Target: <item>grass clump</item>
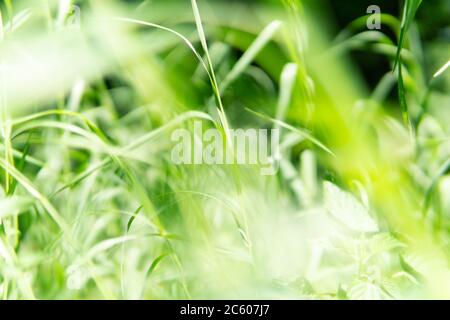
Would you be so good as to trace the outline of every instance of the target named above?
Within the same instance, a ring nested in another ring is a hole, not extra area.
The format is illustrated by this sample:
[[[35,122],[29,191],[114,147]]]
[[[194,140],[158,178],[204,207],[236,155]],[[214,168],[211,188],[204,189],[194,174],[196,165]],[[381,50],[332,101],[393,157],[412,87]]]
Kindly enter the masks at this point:
[[[0,46],[0,182],[0,296],[5,299],[148,299],[279,298],[352,299],[450,298],[449,244],[449,173],[450,135],[448,52],[447,26],[427,24],[428,15],[448,11],[445,0],[433,4],[410,0],[400,3],[403,14],[382,12],[382,30],[365,29],[365,7],[357,19],[342,8],[345,21],[333,29],[331,1],[320,1],[322,10],[317,10],[317,1],[252,1],[248,3],[220,1],[1,1]],[[232,128],[280,128],[280,169],[275,176],[260,176],[258,166],[232,165],[175,165],[171,160],[171,132],[179,127],[193,131],[194,119],[219,130],[228,149],[234,150],[229,133]]]

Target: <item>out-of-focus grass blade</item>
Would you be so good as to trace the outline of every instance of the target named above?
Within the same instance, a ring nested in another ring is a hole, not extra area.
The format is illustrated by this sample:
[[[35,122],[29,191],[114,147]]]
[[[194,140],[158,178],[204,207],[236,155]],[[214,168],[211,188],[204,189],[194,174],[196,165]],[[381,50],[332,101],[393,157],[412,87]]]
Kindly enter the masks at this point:
[[[279,29],[282,24],[281,21],[276,20],[267,25],[266,27],[259,35],[255,40],[245,52],[225,78],[221,85],[221,89],[224,90],[248,67],[266,44],[270,42],[273,36]]]
[[[73,179],[67,183],[60,187],[50,195],[49,194],[49,198],[52,198],[61,192],[76,185],[78,183],[92,174],[96,171],[106,166],[111,163],[112,159],[108,158],[99,163],[95,163],[90,166],[83,172],[78,175]]]
[[[410,123],[409,116],[408,108],[407,104],[405,91],[403,78],[402,71],[403,67],[401,63],[398,67],[398,93],[400,104],[402,115],[403,121],[405,125],[409,127]]]
[[[213,43],[210,49],[210,55],[213,62],[213,68],[216,68],[220,66],[223,62],[229,52],[230,48],[229,46],[225,44],[220,42],[215,42],[217,43]],[[204,76],[203,72],[205,71],[203,66],[200,64],[197,68],[193,75],[193,78],[198,78]],[[202,59],[206,59],[205,55]]]
[[[24,152],[13,149],[12,152],[14,157],[20,160],[20,159],[24,159],[24,161],[30,164],[32,164],[38,167],[44,167],[45,165],[45,163],[43,161],[29,155],[28,154],[25,158],[24,153]],[[0,144],[0,152],[4,152],[5,146]]]
[[[27,140],[23,150],[22,155],[19,161],[16,166],[19,171],[22,172],[23,172],[26,163],[26,159],[28,155],[30,147],[30,143],[31,133],[30,133],[27,138]],[[15,190],[17,184],[17,180],[13,180],[11,186],[11,188],[10,193],[13,194]],[[12,150],[11,153],[12,156],[14,156],[14,150]]]
[[[14,258],[9,246],[6,245],[3,240],[1,236],[0,238],[0,257],[4,259],[4,261],[8,264],[13,264],[14,260]]]
[[[26,210],[31,207],[34,202],[32,198],[24,196],[12,196],[0,200],[0,206],[1,210],[0,213],[0,219],[2,219],[11,216],[16,215]]]
[[[210,69],[205,63],[203,59],[194,46],[187,38],[178,32],[172,29],[153,23],[135,19],[121,17],[117,17],[116,20],[132,23],[143,25],[156,28],[159,29],[169,32],[173,34],[185,42],[185,43],[194,54],[205,70],[212,82],[212,76],[210,70]]]
[[[72,0],[59,0],[58,13],[56,19],[56,26],[58,27],[62,27],[68,14],[70,10]]]
[[[141,146],[147,142],[155,138],[162,133],[167,130],[187,120],[194,118],[206,120],[213,122],[213,119],[207,114],[202,112],[194,111],[190,111],[180,115],[171,121],[160,127],[148,133],[132,142],[126,146],[118,150],[119,153],[126,153],[131,151]],[[64,190],[71,187],[75,185],[90,175],[94,172],[106,166],[112,162],[112,158],[108,158],[98,163],[94,164],[88,168],[83,172],[69,182],[58,188],[50,197],[53,197]]]
[[[105,137],[102,131],[93,123],[86,117],[80,113],[62,109],[56,109],[54,110],[50,110],[33,114],[28,116],[23,117],[12,120],[12,125],[14,126],[18,125],[38,119],[44,117],[55,115],[60,115],[71,116],[79,119],[94,133],[103,138]]]
[[[95,245],[81,258],[81,262],[87,262],[94,258],[101,253],[113,247],[126,242],[138,239],[139,237],[135,235],[126,235],[128,236],[124,236],[105,240]]]
[[[396,75],[391,72],[389,72],[384,75],[375,88],[372,93],[371,98],[375,101],[382,103],[386,98],[394,86],[396,82]]]
[[[3,22],[2,13],[0,10],[0,41],[3,40],[4,36],[4,31]]]
[[[446,173],[450,168],[450,160],[447,160],[439,169],[438,173],[433,179],[425,194],[425,198],[422,211],[424,216],[425,215],[426,215],[431,202],[432,197],[434,190],[435,190],[440,178],[446,174]]]
[[[154,271],[159,264],[167,257],[171,255],[171,253],[163,253],[154,259],[149,267],[146,272],[145,279],[147,279]],[[144,294],[145,290],[145,281],[144,284],[142,287],[141,292],[141,296]]]
[[[13,19],[5,23],[4,29],[5,33],[7,33],[12,32],[16,30],[26,22],[28,21],[28,20],[31,16],[32,15],[30,10],[29,9],[25,9],[16,14]]]
[[[88,131],[78,126],[70,124],[60,122],[56,121],[35,121],[21,127],[17,129],[14,133],[14,137],[18,136],[25,132],[36,129],[41,128],[50,128],[57,129],[73,133],[81,136],[87,139],[94,144],[107,150],[108,146],[104,142],[99,136]]]
[[[6,171],[14,178],[28,191],[30,195],[37,199],[57,224],[63,232],[70,236],[70,229],[67,223],[60,214],[53,206],[45,196],[41,194],[31,182],[21,173],[14,167],[10,164],[4,160],[0,158],[0,166]]]
[[[140,211],[143,207],[144,206],[139,206],[135,211],[131,217],[130,218],[127,224],[127,231],[128,233],[130,229],[133,222],[139,213]]]
[[[213,122],[215,121],[207,114],[203,112],[194,111],[190,111],[180,115],[174,119],[162,126],[152,131],[137,139],[125,147],[124,151],[134,149],[140,146],[146,142],[154,138],[166,130],[175,126],[187,120],[194,118],[201,119]]]
[[[433,76],[433,78],[437,78],[438,77],[446,71],[450,66],[450,59],[446,64],[439,69]]]
[[[161,261],[165,258],[171,254],[172,253],[165,253],[160,255],[159,255],[152,263],[148,269],[146,273],[147,276],[151,275]]]
[[[412,266],[406,261],[404,256],[402,255],[399,256],[400,262],[400,264],[403,270],[413,277],[416,282],[421,282],[425,280],[422,274],[420,273]]]
[[[284,120],[286,115],[287,109],[291,100],[292,92],[294,87],[298,72],[298,66],[294,63],[289,63],[283,68],[280,80],[280,90],[277,107],[276,114],[276,119],[282,121]]]
[[[268,116],[247,108],[246,109],[246,110],[262,118],[272,122],[284,128],[296,133],[305,138],[309,140],[323,150],[332,155],[334,155],[334,153],[327,147],[321,142],[305,130],[302,130],[294,127],[282,121],[275,119],[272,118]]]
[[[7,265],[12,268],[17,272],[20,272],[18,266],[17,256],[12,248],[6,243],[2,237],[0,237],[0,257],[3,258]],[[36,298],[31,287],[29,279],[28,279],[21,274],[17,274],[18,286],[23,295],[25,299],[34,300]],[[6,299],[8,298],[7,291],[4,286],[3,289],[3,298]],[[3,285],[6,283],[3,281]]]
[[[12,141],[11,143],[12,138],[11,131],[12,131],[11,120],[7,114],[4,108],[2,116],[2,124],[1,131],[2,137],[4,141],[4,154],[5,160],[13,166],[14,166],[14,160],[12,148]],[[5,172],[5,191],[7,195],[12,194],[12,186],[13,180],[10,176],[8,172]],[[5,97],[2,97],[3,101],[2,102],[3,105],[6,105],[6,101]]]
[[[336,44],[340,43],[349,37],[355,32],[359,30],[367,30],[367,16],[361,16],[353,21],[344,29],[338,34],[332,43]],[[397,34],[401,28],[401,24],[399,20],[395,17],[391,15],[382,13],[380,16],[382,24],[389,26],[392,30],[394,32]]]
[[[378,31],[364,31],[345,39],[338,43],[332,48],[332,52],[338,52],[351,49],[358,48],[362,48],[366,47],[370,43],[376,43],[390,45],[394,45],[391,39],[383,33]]]

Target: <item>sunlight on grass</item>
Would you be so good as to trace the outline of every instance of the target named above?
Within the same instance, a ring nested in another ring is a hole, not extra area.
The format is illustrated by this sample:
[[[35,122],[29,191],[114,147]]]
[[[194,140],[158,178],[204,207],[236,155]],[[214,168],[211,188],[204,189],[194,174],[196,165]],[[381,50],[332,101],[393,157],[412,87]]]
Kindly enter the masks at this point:
[[[42,0],[36,1],[0,1],[0,296],[5,299],[307,299],[357,299],[450,298],[449,242],[450,238],[450,136],[448,31],[432,38],[421,25],[421,10],[449,10],[443,0],[434,7],[423,1],[399,1],[402,10],[398,17],[384,12],[381,16],[382,30],[366,29],[366,11],[340,29],[330,22],[334,14],[323,0],[320,11],[316,1],[147,1]],[[175,165],[171,159],[173,129],[183,128],[195,133],[194,120],[219,131],[227,150],[235,151],[230,132],[236,128],[280,129],[280,148],[279,171],[273,176],[259,175],[259,165]],[[357,63],[358,54],[365,54],[363,65]]]

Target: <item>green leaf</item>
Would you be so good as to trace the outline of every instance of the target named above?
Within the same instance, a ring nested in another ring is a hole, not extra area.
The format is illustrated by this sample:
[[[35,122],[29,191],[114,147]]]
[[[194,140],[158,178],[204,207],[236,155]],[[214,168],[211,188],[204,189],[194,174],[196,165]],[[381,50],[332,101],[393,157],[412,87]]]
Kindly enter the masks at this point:
[[[370,215],[367,209],[351,194],[342,190],[332,183],[325,181],[324,184],[324,204],[325,208],[333,217],[352,230],[362,232],[375,232],[379,230],[376,222]]]

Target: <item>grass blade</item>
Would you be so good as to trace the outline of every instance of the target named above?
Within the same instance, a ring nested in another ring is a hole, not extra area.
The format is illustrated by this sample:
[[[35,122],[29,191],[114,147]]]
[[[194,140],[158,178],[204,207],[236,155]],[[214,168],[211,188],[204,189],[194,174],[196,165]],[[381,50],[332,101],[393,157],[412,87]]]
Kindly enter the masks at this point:
[[[304,137],[323,150],[330,154],[334,156],[334,153],[327,147],[317,139],[314,137],[309,133],[307,131],[296,128],[282,121],[275,119],[272,118],[266,115],[262,114],[250,109],[246,108],[246,110],[256,115],[257,116],[267,120],[273,123],[298,134],[303,137]]]
[[[433,78],[436,78],[443,74],[450,66],[450,59],[446,64],[439,69],[433,76]]]
[[[258,36],[255,40],[249,47],[238,61],[222,82],[221,89],[223,91],[248,67],[259,53],[271,40],[274,34],[278,31],[282,24],[282,22],[277,20],[271,22]]]
[[[280,81],[280,91],[279,96],[276,113],[276,120],[284,121],[286,114],[288,108],[290,103],[292,94],[295,84],[297,78],[298,70],[297,65],[293,63],[289,63],[283,68]]]
[[[398,93],[400,104],[402,115],[403,121],[406,126],[410,127],[410,122],[408,109],[404,84],[402,72],[403,67],[401,63],[398,67]]]
[[[70,236],[70,230],[69,226],[65,220],[60,214],[53,206],[47,198],[39,192],[36,188],[27,178],[8,162],[0,158],[0,166],[21,184],[28,192],[32,196],[41,203],[44,208],[63,232]]]
[[[401,63],[400,58],[400,54],[403,47],[406,34],[410,26],[413,21],[417,11],[423,0],[406,0],[404,7],[400,33],[398,43],[396,56],[394,64],[394,71],[396,67]]]

